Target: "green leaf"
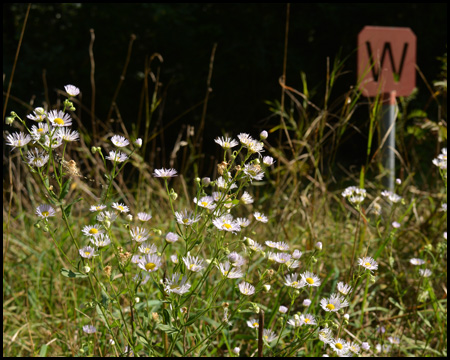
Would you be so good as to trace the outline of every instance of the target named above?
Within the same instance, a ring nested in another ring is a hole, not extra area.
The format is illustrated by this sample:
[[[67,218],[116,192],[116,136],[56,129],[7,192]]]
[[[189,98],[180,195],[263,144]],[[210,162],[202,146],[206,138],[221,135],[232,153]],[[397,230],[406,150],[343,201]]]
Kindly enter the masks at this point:
[[[174,334],[179,332],[180,330],[175,327],[171,325],[161,324],[163,323],[156,325],[156,328],[168,334]]]
[[[71,178],[70,178],[62,185],[61,192],[59,198],[59,200],[61,200],[65,198],[65,197],[68,193],[70,189]]]
[[[39,353],[39,357],[46,357],[48,347],[49,346],[45,344],[41,346]]]
[[[88,277],[88,275],[83,273],[75,272],[71,270],[64,268],[62,268],[60,272],[61,274],[62,275],[69,278],[83,278]]]

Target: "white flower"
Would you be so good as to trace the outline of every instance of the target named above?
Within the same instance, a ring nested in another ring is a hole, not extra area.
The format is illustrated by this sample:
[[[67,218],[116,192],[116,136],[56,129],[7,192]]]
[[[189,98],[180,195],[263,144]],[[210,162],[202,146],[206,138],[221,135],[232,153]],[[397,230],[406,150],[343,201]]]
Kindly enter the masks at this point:
[[[255,212],[253,215],[257,221],[264,223],[267,223],[268,222],[268,218],[263,214],[259,212]]]
[[[201,216],[199,215],[194,216],[194,214],[192,211],[184,210],[184,212],[183,213],[177,212],[175,212],[175,216],[177,221],[179,224],[189,226],[196,222],[200,220]]]
[[[401,201],[402,197],[390,191],[386,190],[385,190],[381,192],[381,195],[387,198],[390,202],[395,203],[399,203],[397,202]]]
[[[392,336],[390,336],[387,338],[390,343],[396,345],[400,345],[400,339],[398,337]]]
[[[162,264],[161,258],[155,254],[147,254],[139,261],[138,266],[142,269],[148,272],[153,272],[157,271]]]
[[[98,204],[100,205],[93,205],[90,207],[90,211],[92,212],[101,211],[106,208],[106,206],[102,204]]]
[[[50,147],[53,149],[55,149],[62,145],[62,141],[63,141],[60,137],[56,136],[52,137],[52,139],[49,135],[45,135],[44,138],[44,144],[46,147]]]
[[[225,150],[227,150],[236,146],[240,144],[235,140],[228,137],[219,137],[214,140],[217,144],[218,144]]]
[[[43,135],[47,134],[49,131],[49,127],[47,123],[45,122],[40,122],[42,123],[38,123],[38,126],[34,125],[33,124],[30,131],[31,133],[31,135],[34,141],[35,142],[39,141]]]
[[[130,211],[128,207],[121,203],[114,203],[110,206],[113,208],[117,210],[122,213],[128,213]]]
[[[8,135],[6,141],[6,145],[12,146],[12,150],[16,149],[14,148],[22,147],[26,145],[32,140],[31,136],[22,132],[17,133],[17,132]]]
[[[238,285],[238,286],[241,293],[248,296],[253,295],[255,292],[255,287],[248,283],[244,281]]]
[[[183,257],[182,259],[185,264],[187,269],[194,272],[198,272],[202,270],[204,268],[203,263],[203,259],[199,259],[198,257],[194,257],[189,255],[187,257]]]
[[[269,166],[273,165],[275,161],[274,160],[273,158],[269,156],[265,156],[264,158],[263,156],[263,161],[264,165]]]
[[[220,263],[217,267],[221,272],[223,276],[231,279],[236,278],[240,278],[244,275],[242,271],[238,268],[236,268],[227,261],[224,264]]]
[[[272,331],[269,329],[264,329],[263,332],[263,339],[268,342],[270,342],[276,339],[277,337],[276,333]]]
[[[239,267],[245,265],[245,259],[240,255],[236,252],[233,252],[228,255],[228,259],[230,262],[234,267]]]
[[[245,218],[237,218],[236,221],[241,228],[244,228],[248,226],[249,224],[250,226],[250,220]]]
[[[86,325],[82,327],[83,331],[88,334],[91,334],[96,332],[96,328],[92,325]]]
[[[221,176],[215,181],[217,187],[220,189],[225,190],[230,190],[236,188],[237,188],[237,186],[234,182],[230,182],[226,180]],[[222,201],[224,197],[226,198],[226,194],[225,196],[223,194],[219,193],[217,194],[216,195],[215,200],[218,201],[222,196]]]
[[[298,259],[302,256],[302,252],[296,249],[293,253],[292,256],[293,259]]]
[[[275,261],[278,263],[284,264],[290,261],[291,259],[291,255],[287,253],[276,253],[278,254],[274,254],[273,259]]]
[[[80,256],[90,259],[91,258],[94,256],[98,256],[97,255],[94,248],[90,246],[86,246],[82,248],[79,251]]]
[[[42,122],[46,117],[46,113],[44,109],[40,107],[37,107],[33,112],[33,114],[31,114],[27,115],[27,118],[34,121],[38,122]]]
[[[69,142],[74,141],[78,141],[79,139],[79,135],[78,131],[74,130],[70,130],[72,129],[65,127],[61,127],[57,129],[54,135],[62,140]]]
[[[239,347],[235,347],[232,351],[235,355],[239,355],[240,351],[240,348]]]
[[[318,335],[320,340],[323,342],[327,344],[333,341],[333,336],[332,332],[330,328],[322,328],[321,330],[320,328]]]
[[[370,349],[370,346],[368,342],[362,342],[361,347],[362,349],[367,351],[368,350]]]
[[[344,295],[348,295],[352,288],[350,285],[346,284],[343,282],[339,282],[337,285],[337,289],[340,293]]]
[[[294,327],[300,327],[302,324],[300,320],[300,318],[296,313],[293,318],[294,319],[290,319],[286,322],[290,325]]]
[[[343,297],[337,294],[332,294],[329,299],[325,298],[321,299],[320,304],[323,309],[328,312],[336,312],[342,308],[347,306],[350,304]]]
[[[243,172],[249,177],[251,181],[254,180],[255,180],[259,181],[263,179],[264,175],[264,173],[260,165],[256,164],[245,164],[244,167]]]
[[[140,282],[140,285],[145,285],[148,281],[150,279],[150,275],[146,272],[140,272],[133,277],[133,281],[138,282]]]
[[[301,275],[302,281],[308,286],[316,286],[314,287],[320,286],[321,282],[318,276],[312,273],[312,272],[307,271],[302,274]]]
[[[349,351],[350,351],[355,354],[358,354],[360,351],[360,346],[355,342],[351,342],[349,345]]]
[[[401,226],[401,224],[399,222],[395,221],[393,222],[392,223],[392,227],[396,229],[400,228]]]
[[[159,169],[155,169],[153,175],[154,177],[158,177],[166,179],[169,178],[177,176],[177,171],[174,169],[172,168],[168,169],[163,168]]]
[[[54,208],[47,204],[45,204],[38,206],[36,209],[36,214],[40,217],[46,219],[49,217],[55,216],[56,212],[55,212]]]
[[[134,144],[139,148],[142,146],[142,142],[143,143],[141,138],[139,138],[135,140]]]
[[[300,323],[303,325],[317,325],[316,320],[314,316],[310,314],[306,314],[304,315],[300,315]]]
[[[424,260],[417,258],[413,258],[409,260],[412,265],[416,265],[416,266],[425,264],[425,260]]]
[[[175,264],[178,264],[179,263],[178,256],[175,254],[174,254],[170,256],[170,260]]]
[[[76,96],[80,93],[80,89],[78,87],[69,84],[64,86],[66,92],[71,96]]]
[[[102,222],[106,220],[113,222],[115,221],[118,215],[115,212],[103,211],[96,216],[97,221]]]
[[[152,217],[153,216],[149,214],[144,212],[139,212],[137,215],[138,220],[142,221],[143,222],[149,221]]]
[[[143,228],[137,227],[136,228],[132,228],[130,229],[130,233],[132,240],[139,242],[143,242],[147,240],[150,235],[148,230]]]
[[[257,319],[251,319],[247,321],[247,325],[251,328],[259,328],[259,320]]]
[[[167,242],[172,243],[176,242],[177,240],[178,242],[179,237],[178,235],[172,232],[169,232],[166,236],[165,238]]]
[[[141,253],[148,254],[152,254],[157,252],[157,249],[155,244],[151,244],[151,245],[147,243],[143,243],[142,245],[138,247],[138,249]]]
[[[264,130],[260,133],[260,139],[262,140],[267,139],[268,135],[268,132]]]
[[[214,204],[214,198],[211,196],[204,196],[198,200],[195,197],[193,201],[199,206],[204,208],[212,210],[213,209],[216,207],[216,204]]]
[[[437,158],[433,159],[432,163],[440,168],[440,169],[445,170],[447,169],[447,148],[443,148],[441,154],[439,154]]]
[[[302,304],[304,305],[302,306],[309,307],[311,303],[311,300],[309,299],[304,299]]]
[[[105,159],[115,162],[121,163],[127,160],[128,158],[128,156],[122,152],[117,150],[115,151],[111,151],[109,152],[109,156],[106,156]]]
[[[90,225],[85,226],[82,230],[83,234],[87,236],[92,236],[94,237],[99,235],[103,233],[104,232],[97,223],[94,226]]]
[[[285,314],[288,310],[288,308],[282,305],[282,306],[279,307],[279,312]]]
[[[242,196],[241,195],[240,201],[244,204],[250,204],[254,202],[254,200],[252,196],[251,196],[246,190]]]
[[[129,141],[124,137],[119,135],[115,135],[111,137],[111,142],[117,147],[125,147],[129,145]]]
[[[92,238],[91,236],[90,241],[90,242],[98,248],[107,246],[108,245],[112,242],[107,234],[100,233],[99,235]]]
[[[298,280],[298,274],[294,273],[295,274],[289,274],[285,276],[285,283],[283,283],[287,286],[292,287],[296,289],[299,289],[305,286],[307,286],[306,285],[303,280]]]
[[[419,269],[419,274],[423,277],[428,277],[432,275],[432,271],[428,269]]]
[[[241,230],[239,225],[233,218],[230,214],[226,214],[218,218],[217,218],[212,221],[215,226],[220,230],[222,230],[235,233]]]
[[[348,199],[349,202],[353,204],[358,205],[363,202],[365,198],[367,195],[367,193],[365,189],[361,189],[355,186],[349,186],[351,187],[347,187],[342,193],[342,196]]]
[[[168,293],[170,294],[172,292],[181,295],[188,292],[191,286],[187,281],[187,277],[183,276],[180,282],[180,274],[178,273],[174,273],[171,279],[166,278],[164,284],[164,290]]]
[[[37,148],[35,148],[27,152],[27,163],[32,166],[38,167],[42,167],[47,163],[49,159],[49,155],[45,152],[41,151]]]
[[[329,342],[328,345],[335,351],[337,355],[342,356],[346,356],[349,351],[349,344],[344,340],[340,338],[339,339]]]
[[[367,269],[371,271],[373,270],[377,270],[378,269],[378,265],[376,261],[373,258],[369,257],[358,258],[358,265],[362,266]]]
[[[48,113],[48,118],[52,125],[52,126],[57,127],[64,127],[71,126],[72,124],[72,120],[69,114],[64,113],[63,111],[53,110]]]

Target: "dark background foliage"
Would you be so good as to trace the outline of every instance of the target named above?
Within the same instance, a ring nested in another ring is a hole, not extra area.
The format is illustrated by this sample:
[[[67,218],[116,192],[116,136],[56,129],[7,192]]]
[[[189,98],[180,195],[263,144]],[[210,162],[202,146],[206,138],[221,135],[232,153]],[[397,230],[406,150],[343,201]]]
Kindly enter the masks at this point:
[[[216,137],[222,131],[240,132],[277,125],[278,119],[272,115],[264,101],[279,99],[281,90],[277,80],[282,75],[286,13],[286,4],[166,4],[158,3],[136,4],[46,4],[32,5],[13,83],[11,94],[27,102],[31,95],[36,95],[35,107],[44,100],[43,83],[43,68],[50,91],[50,100],[56,100],[56,90],[71,82],[81,88],[84,94],[83,101],[89,107],[90,92],[90,62],[88,52],[91,28],[95,30],[94,50],[96,66],[95,76],[97,89],[96,114],[101,119],[105,119],[124,64],[131,34],[137,35],[126,78],[117,101],[118,107],[127,126],[136,123],[142,87],[145,58],[157,52],[163,56],[160,78],[165,95],[163,121],[167,123],[204,99],[209,62],[214,42],[217,45],[205,131],[206,138]],[[321,105],[325,80],[327,57],[332,62],[337,56],[348,57],[344,67],[349,72],[340,79],[333,91],[336,96],[344,94],[356,81],[356,41],[358,32],[367,25],[410,27],[417,36],[417,63],[428,81],[437,80],[442,64],[436,59],[446,53],[447,31],[447,3],[393,3],[387,4],[369,3],[351,4],[309,3],[311,4],[291,4],[287,66],[287,84],[297,89],[302,89],[300,72],[306,73],[308,84],[317,95],[316,102]],[[4,91],[8,82],[27,5],[16,3],[3,3],[3,55]],[[175,136],[181,123],[198,126],[202,108],[198,106],[173,125]],[[418,76],[417,85],[420,90],[418,102],[425,104],[430,98],[422,79]],[[9,101],[8,110],[18,110],[16,102]],[[160,64],[155,59],[154,68]]]

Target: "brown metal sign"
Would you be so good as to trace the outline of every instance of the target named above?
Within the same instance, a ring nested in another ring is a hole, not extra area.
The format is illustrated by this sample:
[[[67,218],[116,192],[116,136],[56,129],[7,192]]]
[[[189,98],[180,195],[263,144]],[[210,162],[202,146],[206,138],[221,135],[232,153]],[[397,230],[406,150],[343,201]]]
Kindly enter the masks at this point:
[[[409,96],[415,87],[416,71],[416,37],[410,28],[366,26],[358,35],[358,59],[357,68],[359,88],[365,97],[372,97],[382,94],[390,93],[395,91],[397,96]]]

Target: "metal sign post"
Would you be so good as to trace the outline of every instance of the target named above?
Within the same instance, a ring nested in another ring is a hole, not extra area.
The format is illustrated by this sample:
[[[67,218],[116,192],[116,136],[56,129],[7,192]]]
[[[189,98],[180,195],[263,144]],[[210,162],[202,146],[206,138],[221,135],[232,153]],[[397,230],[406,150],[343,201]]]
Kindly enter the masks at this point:
[[[365,26],[358,36],[358,80],[359,88],[364,96],[371,97],[382,96],[383,102],[380,125],[380,133],[382,157],[382,163],[384,170],[387,174],[383,179],[385,187],[391,191],[394,189],[395,169],[395,130],[396,108],[396,96],[409,96],[415,87],[416,42],[416,37],[410,28]]]

